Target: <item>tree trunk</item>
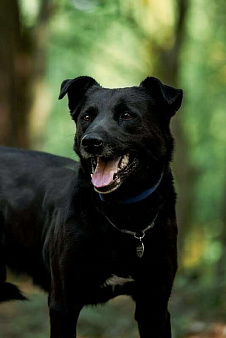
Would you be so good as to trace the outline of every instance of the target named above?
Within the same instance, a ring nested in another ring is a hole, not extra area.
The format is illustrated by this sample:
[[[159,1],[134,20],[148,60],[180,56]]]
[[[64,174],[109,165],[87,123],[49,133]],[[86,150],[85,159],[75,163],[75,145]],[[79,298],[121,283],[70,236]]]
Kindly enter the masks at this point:
[[[177,214],[179,229],[179,236],[178,247],[181,257],[183,253],[184,243],[185,238],[191,223],[192,207],[192,189],[194,177],[194,171],[189,161],[189,147],[183,127],[183,107],[175,116],[172,121],[172,132],[176,140],[173,167],[176,179],[178,195],[177,206]],[[188,5],[188,0],[177,0],[177,14],[178,12],[177,22],[175,26],[175,42],[173,46],[170,50],[161,49],[160,60],[158,64],[158,73],[164,82],[176,87],[180,87],[178,76],[180,67],[180,55],[183,43],[185,39],[185,27]]]
[[[29,59],[26,54],[21,49],[21,27],[19,15],[19,10],[17,1],[0,0],[0,20],[1,24],[0,47],[0,75],[1,79],[0,86],[0,93],[1,97],[0,102],[0,128],[1,132],[0,137],[0,144],[13,146],[28,147],[29,142],[28,131],[28,123],[27,109],[30,99],[30,93],[26,92],[29,87],[30,73],[30,66]]]
[[[20,9],[17,0],[0,0],[0,20],[1,24],[0,45],[0,128],[0,145],[14,146],[24,148],[29,148],[31,139],[29,134],[30,124],[30,113],[34,98],[34,85],[37,79],[43,77],[45,66],[46,42],[46,28],[49,16],[50,0],[43,0],[40,7],[40,10],[35,27],[29,28],[24,25],[20,16]]]

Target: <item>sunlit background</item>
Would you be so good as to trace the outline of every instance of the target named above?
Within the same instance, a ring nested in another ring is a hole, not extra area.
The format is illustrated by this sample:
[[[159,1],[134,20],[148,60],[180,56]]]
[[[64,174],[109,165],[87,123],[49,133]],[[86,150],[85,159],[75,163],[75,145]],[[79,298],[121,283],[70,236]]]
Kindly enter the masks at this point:
[[[60,84],[65,79],[83,75],[93,76],[103,87],[119,87],[137,85],[148,75],[159,77],[163,82],[184,89],[184,102],[182,108],[172,120],[172,131],[176,140],[176,148],[173,167],[178,194],[179,252],[179,268],[170,305],[174,338],[226,337],[226,128],[226,2],[222,0],[71,0],[0,0],[0,144],[17,147],[41,150],[64,156],[75,158],[72,148],[75,126],[69,116],[66,99],[58,101]],[[0,338],[47,337],[49,329],[47,303],[47,298],[41,291],[32,287],[27,279],[23,278],[16,281],[30,298],[31,302],[5,304],[0,306]],[[133,316],[134,305],[128,298],[122,297],[114,300],[104,307],[88,308],[82,312],[79,327],[79,337],[130,337],[139,337]]]

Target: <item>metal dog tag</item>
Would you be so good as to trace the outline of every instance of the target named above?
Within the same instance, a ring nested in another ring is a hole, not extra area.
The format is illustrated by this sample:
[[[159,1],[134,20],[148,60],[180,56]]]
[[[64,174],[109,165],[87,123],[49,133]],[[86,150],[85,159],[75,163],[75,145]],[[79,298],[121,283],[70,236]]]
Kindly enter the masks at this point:
[[[141,258],[143,256],[144,252],[144,245],[140,237],[137,242],[136,249],[136,251],[137,257]]]

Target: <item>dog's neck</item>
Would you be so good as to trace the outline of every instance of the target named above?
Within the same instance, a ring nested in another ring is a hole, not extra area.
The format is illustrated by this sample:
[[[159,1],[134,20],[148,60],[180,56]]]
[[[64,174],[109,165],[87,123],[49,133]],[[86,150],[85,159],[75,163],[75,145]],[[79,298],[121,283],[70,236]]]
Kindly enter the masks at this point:
[[[163,173],[162,173],[160,177],[155,184],[151,187],[142,191],[142,192],[137,195],[133,196],[129,196],[125,197],[122,199],[117,198],[119,199],[114,200],[114,204],[115,203],[122,205],[128,205],[140,202],[144,200],[153,194],[153,192],[157,189],[161,182],[162,181]],[[107,199],[106,199],[104,194],[99,194],[100,200],[103,202],[107,202]]]

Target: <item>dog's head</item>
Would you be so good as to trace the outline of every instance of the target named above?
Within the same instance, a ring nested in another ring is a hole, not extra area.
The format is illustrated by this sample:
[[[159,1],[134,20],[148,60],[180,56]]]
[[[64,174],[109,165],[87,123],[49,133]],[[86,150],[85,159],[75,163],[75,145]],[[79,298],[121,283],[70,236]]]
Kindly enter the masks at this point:
[[[163,171],[165,166],[170,162],[173,146],[173,142],[169,127],[170,119],[181,106],[182,98],[182,90],[162,84],[159,80],[153,77],[148,77],[138,86],[115,89],[102,88],[93,78],[84,76],[62,82],[59,100],[68,94],[70,114],[77,125],[74,148],[80,159],[86,173],[92,176],[91,181],[96,191],[103,194],[110,193],[120,187],[122,183],[126,183],[131,180],[153,182]]]

